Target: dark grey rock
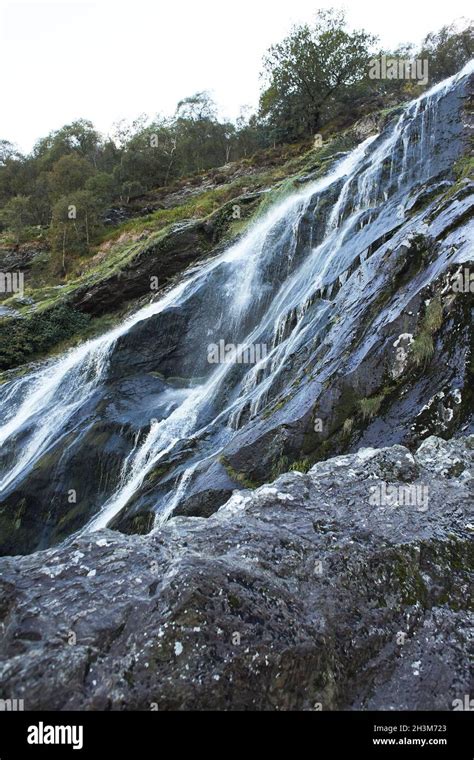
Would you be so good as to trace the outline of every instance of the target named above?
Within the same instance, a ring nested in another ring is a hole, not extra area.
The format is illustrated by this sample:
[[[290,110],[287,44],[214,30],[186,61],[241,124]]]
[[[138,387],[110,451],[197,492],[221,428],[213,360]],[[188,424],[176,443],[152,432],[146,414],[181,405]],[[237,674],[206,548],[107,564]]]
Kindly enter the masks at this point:
[[[291,473],[256,491],[236,493],[211,519],[175,518],[149,537],[127,536],[107,531],[76,539],[66,546],[27,557],[0,559],[0,698],[24,698],[26,709],[131,710],[260,710],[411,709],[452,710],[454,701],[472,692],[467,654],[470,567],[472,563],[472,461],[474,438],[446,442],[431,437],[415,455],[402,447],[366,450],[317,465],[306,475]],[[371,489],[384,484],[399,488],[428,487],[429,508],[371,505]]]

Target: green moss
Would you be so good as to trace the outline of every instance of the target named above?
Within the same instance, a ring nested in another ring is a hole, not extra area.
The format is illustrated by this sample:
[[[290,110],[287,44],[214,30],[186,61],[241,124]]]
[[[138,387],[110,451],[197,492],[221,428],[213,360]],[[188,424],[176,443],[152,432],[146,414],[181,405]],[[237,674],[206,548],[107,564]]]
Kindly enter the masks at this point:
[[[385,393],[380,395],[374,396],[369,398],[363,399],[359,401],[359,407],[364,421],[370,420],[377,416],[380,410],[382,404],[385,398]]]
[[[351,418],[345,420],[342,431],[344,437],[346,438],[350,437],[351,434],[353,429],[354,424],[354,420]]]
[[[455,164],[454,171],[455,179],[459,182],[467,178],[474,179],[474,156],[470,154],[461,157]]]
[[[294,193],[297,188],[295,181],[296,177],[291,177],[279,183],[269,192],[265,196],[260,206],[258,213],[257,218],[262,216],[275,204],[283,201],[287,197]]]
[[[281,455],[279,459],[274,462],[271,473],[271,479],[275,480],[283,474],[287,473],[289,471],[291,463],[289,457]]]
[[[401,112],[406,105],[407,105],[408,101],[404,103],[389,107],[381,109],[379,113],[380,113],[380,115],[384,117],[397,112]]]
[[[228,599],[228,603],[231,610],[236,610],[241,608],[242,606],[242,601],[239,597],[235,596],[237,595],[229,594],[227,598]]]
[[[221,457],[219,460],[225,469],[231,479],[240,484],[245,488],[250,490],[254,490],[259,487],[260,484],[253,481],[247,477],[245,473],[240,472],[234,469],[226,457]]]
[[[420,332],[414,341],[410,348],[410,355],[416,366],[425,366],[431,359],[435,352],[433,337],[442,327],[444,318],[443,309],[440,298],[435,298],[427,305],[421,324]]]
[[[303,473],[307,473],[311,469],[312,465],[309,459],[304,459],[293,463],[290,467],[290,471],[294,471]]]
[[[154,485],[160,481],[164,476],[168,474],[173,467],[173,462],[168,462],[168,463],[155,466],[156,467],[152,468],[145,478],[145,483],[148,485]]]
[[[128,532],[133,535],[148,535],[154,527],[155,517],[154,513],[145,513],[137,515],[130,520],[130,524]]]
[[[436,298],[431,301],[427,307],[426,310],[423,322],[423,331],[431,335],[432,335],[439,331],[443,323],[443,309],[440,298]]]
[[[426,605],[427,599],[427,590],[421,575],[416,554],[411,558],[403,558],[395,559],[392,571],[397,590],[401,597],[402,604],[408,606],[414,606],[418,604]]]
[[[410,354],[417,366],[426,365],[431,359],[434,353],[434,345],[432,337],[425,333],[421,333],[415,340],[410,349]]]
[[[262,414],[263,419],[267,419],[274,414],[280,410],[285,406],[289,399],[289,397],[281,400],[274,405],[269,408],[265,409]]]
[[[448,202],[460,189],[465,179],[474,179],[474,158],[471,153],[467,153],[463,156],[454,164],[454,175],[455,183],[443,196],[443,203]]]

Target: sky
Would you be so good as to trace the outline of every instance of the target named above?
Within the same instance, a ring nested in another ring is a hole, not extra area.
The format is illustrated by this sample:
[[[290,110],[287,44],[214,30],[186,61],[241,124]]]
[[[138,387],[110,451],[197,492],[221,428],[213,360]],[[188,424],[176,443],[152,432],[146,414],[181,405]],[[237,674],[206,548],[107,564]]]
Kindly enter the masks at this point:
[[[336,0],[168,0],[92,0],[85,2],[64,0],[53,2],[0,0],[0,139],[7,139],[29,152],[38,138],[78,118],[90,119],[103,134],[110,134],[113,124],[121,119],[131,120],[144,113],[172,115],[179,100],[201,90],[209,90],[217,103],[222,117],[237,118],[242,106],[256,107],[261,86],[260,74],[262,57],[270,45],[282,39],[295,23],[311,22],[317,9],[335,6],[346,10],[350,28],[363,28],[379,36],[383,47],[392,48],[403,42],[420,42],[428,33],[460,17],[470,18],[471,0],[452,0],[448,3],[407,0],[351,0],[345,4]]]

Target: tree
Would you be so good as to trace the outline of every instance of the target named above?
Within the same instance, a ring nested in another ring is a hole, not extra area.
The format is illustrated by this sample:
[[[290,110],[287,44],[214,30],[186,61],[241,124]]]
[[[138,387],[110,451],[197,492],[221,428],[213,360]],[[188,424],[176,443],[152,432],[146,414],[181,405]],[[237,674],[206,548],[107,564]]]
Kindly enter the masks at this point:
[[[174,171],[176,148],[176,137],[174,123],[166,119],[158,118],[153,122],[134,134],[126,144],[122,155],[118,175],[122,184],[139,183],[142,188],[142,192],[153,187],[166,185],[170,179],[175,177]]]
[[[74,154],[69,154],[61,157],[54,165],[50,174],[50,183],[53,194],[57,198],[84,188],[86,182],[92,175],[94,171],[92,166],[86,159]]]
[[[208,91],[202,91],[185,98],[178,103],[176,111],[176,115],[177,119],[182,119],[192,121],[215,121],[217,118],[217,108]]]
[[[469,22],[463,24],[459,23],[443,26],[438,32],[427,34],[418,57],[428,59],[430,83],[434,84],[458,72],[468,61],[474,57],[474,25]]]
[[[21,154],[15,146],[15,145],[10,142],[6,140],[2,139],[0,142],[0,166],[5,166],[9,161],[13,160],[17,160],[21,158]]]
[[[67,196],[62,197],[54,204],[50,233],[54,252],[61,253],[61,268],[64,276],[67,270],[66,263],[67,253],[78,254],[88,253],[100,229],[100,214],[102,207],[99,199],[87,190],[80,190]]]
[[[63,156],[73,153],[89,161],[92,165],[96,166],[98,154],[101,146],[101,139],[99,134],[94,128],[91,121],[80,119],[53,132],[46,137],[38,141],[33,152],[33,156],[40,165],[41,169],[49,169]]]
[[[21,196],[17,196],[10,199],[1,212],[1,219],[8,229],[14,233],[17,244],[21,242],[26,227],[31,224],[32,218],[30,210],[30,201],[29,197]]]
[[[268,84],[260,98],[260,115],[273,132],[275,139],[290,141],[314,134],[323,124],[337,112],[341,97],[367,77],[371,46],[377,40],[364,31],[347,32],[344,12],[332,10],[318,12],[315,25],[311,27],[306,24],[294,28],[291,34],[281,42],[271,47],[264,59],[264,75]]]
[[[25,195],[29,194],[31,175],[29,170],[28,161],[21,154],[11,142],[4,140],[0,140],[0,206],[6,204],[10,198],[19,195]]]
[[[232,139],[235,129],[233,125],[228,123],[221,123],[206,118],[193,120],[179,117],[176,122],[176,138],[177,142],[176,155],[176,165],[179,175],[183,176],[225,164],[229,161],[232,145]]]
[[[242,108],[239,116],[236,121],[235,128],[235,132],[232,139],[234,152],[237,158],[243,157],[246,158],[250,156],[260,149],[268,146],[265,130],[259,122],[256,114],[252,113],[250,107],[247,106]]]
[[[182,176],[225,164],[230,160],[233,147],[235,147],[235,126],[229,122],[219,122],[217,115],[217,107],[208,92],[199,92],[179,102],[176,111],[174,126],[176,138],[176,146],[175,165],[178,169],[178,174]]]
[[[121,191],[121,196],[127,204],[133,199],[140,197],[146,191],[139,181],[128,181],[122,184]]]
[[[41,226],[46,226],[50,225],[52,210],[51,191],[49,173],[43,171],[36,179],[31,182],[30,207],[34,224]]]
[[[102,206],[107,206],[112,200],[115,195],[118,194],[119,190],[117,182],[114,176],[105,172],[98,172],[87,180],[85,184],[85,189],[90,192],[91,192],[94,197],[97,198]]]

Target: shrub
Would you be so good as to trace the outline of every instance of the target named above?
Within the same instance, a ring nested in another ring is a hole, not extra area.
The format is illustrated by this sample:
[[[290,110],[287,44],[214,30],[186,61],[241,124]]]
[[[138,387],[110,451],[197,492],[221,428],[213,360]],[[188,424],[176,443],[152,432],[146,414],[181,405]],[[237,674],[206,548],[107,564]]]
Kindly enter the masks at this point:
[[[29,360],[36,355],[49,350],[57,344],[81,332],[88,325],[90,317],[75,310],[66,304],[60,304],[52,308],[28,318],[15,320],[6,320],[0,327],[0,369],[9,369]]]
[[[363,399],[359,402],[360,409],[364,420],[368,420],[372,419],[379,413],[382,403],[384,399],[384,395],[380,395],[369,398]]]
[[[443,308],[439,299],[433,299],[427,307],[423,323],[423,331],[431,335],[432,335],[439,331],[443,323]]]
[[[422,332],[415,340],[411,346],[411,354],[417,366],[424,365],[431,359],[434,353],[434,345],[432,336],[426,332]]]
[[[344,437],[349,437],[351,434],[353,429],[354,421],[354,420],[350,418],[345,420],[343,427],[343,433]]]

